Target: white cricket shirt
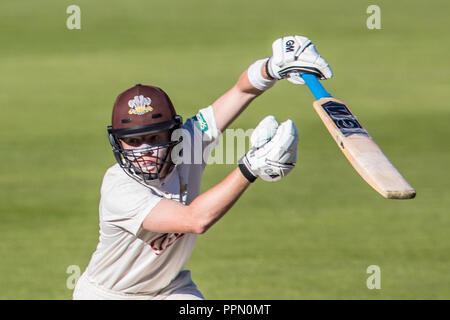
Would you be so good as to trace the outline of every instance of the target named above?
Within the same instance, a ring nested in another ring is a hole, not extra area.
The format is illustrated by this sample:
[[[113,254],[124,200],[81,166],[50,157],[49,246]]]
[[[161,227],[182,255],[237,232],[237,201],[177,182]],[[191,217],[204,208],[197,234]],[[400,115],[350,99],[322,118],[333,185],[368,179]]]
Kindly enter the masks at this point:
[[[193,234],[151,232],[142,228],[142,223],[150,212],[163,197],[188,204],[200,194],[201,178],[206,159],[198,157],[199,148],[194,145],[197,140],[202,142],[202,150],[207,146],[215,146],[220,135],[215,122],[212,106],[200,110],[197,115],[187,120],[183,126],[189,134],[194,142],[191,149],[192,156],[202,160],[189,164],[183,163],[176,166],[164,181],[159,188],[144,186],[128,176],[118,164],[109,168],[105,174],[101,188],[101,197],[99,207],[99,217],[100,233],[98,246],[92,256],[84,275],[90,282],[107,289],[125,293],[138,294],[155,293],[168,285],[178,274],[182,269],[191,255],[197,236]],[[183,184],[185,188],[179,188]]]

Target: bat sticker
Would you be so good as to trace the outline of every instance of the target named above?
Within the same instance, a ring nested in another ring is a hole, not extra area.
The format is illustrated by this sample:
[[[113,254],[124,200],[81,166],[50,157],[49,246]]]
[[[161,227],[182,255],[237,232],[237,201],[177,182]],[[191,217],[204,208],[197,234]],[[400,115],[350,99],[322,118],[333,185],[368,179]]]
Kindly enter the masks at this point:
[[[334,101],[329,101],[321,105],[324,110],[330,117],[333,121],[337,127],[342,133],[346,137],[353,134],[361,134],[368,135],[367,131],[361,126],[357,119],[344,104],[339,103]]]

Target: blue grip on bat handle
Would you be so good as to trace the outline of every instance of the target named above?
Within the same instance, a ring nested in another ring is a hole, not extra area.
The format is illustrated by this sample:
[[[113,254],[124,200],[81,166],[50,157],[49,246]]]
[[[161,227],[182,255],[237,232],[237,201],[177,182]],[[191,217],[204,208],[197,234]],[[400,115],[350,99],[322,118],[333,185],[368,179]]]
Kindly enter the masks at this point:
[[[302,74],[301,73],[302,80],[303,79],[310,90],[316,99],[317,100],[324,97],[332,97],[325,89],[315,75],[306,73]]]

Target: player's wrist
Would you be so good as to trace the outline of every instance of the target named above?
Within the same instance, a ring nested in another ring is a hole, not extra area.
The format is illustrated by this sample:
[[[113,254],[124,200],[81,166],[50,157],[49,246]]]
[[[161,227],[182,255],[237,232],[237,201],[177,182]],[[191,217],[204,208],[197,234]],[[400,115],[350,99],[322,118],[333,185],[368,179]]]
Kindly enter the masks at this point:
[[[259,90],[264,91],[271,88],[275,84],[277,80],[270,76],[267,72],[267,63],[270,58],[261,59],[256,61],[251,65],[249,67],[247,71],[248,80],[252,86]]]
[[[253,173],[250,168],[250,164],[249,164],[245,154],[244,157],[241,158],[238,163],[238,167],[242,175],[251,183],[252,183],[256,180],[258,176]]]
[[[271,60],[272,62],[272,56],[265,61],[263,68],[263,75],[266,79],[273,80],[279,80],[273,75],[272,74],[270,68]]]

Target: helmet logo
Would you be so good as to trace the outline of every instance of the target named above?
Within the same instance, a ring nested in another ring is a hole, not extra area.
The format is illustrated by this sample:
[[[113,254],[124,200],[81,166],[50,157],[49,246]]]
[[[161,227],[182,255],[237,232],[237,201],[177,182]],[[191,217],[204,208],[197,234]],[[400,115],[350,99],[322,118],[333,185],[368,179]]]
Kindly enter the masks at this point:
[[[131,109],[127,112],[131,115],[131,114],[142,115],[148,112],[154,111],[150,104],[151,104],[152,99],[148,97],[144,97],[143,95],[138,95],[140,96],[135,96],[133,100],[129,100],[128,104],[130,108]]]

